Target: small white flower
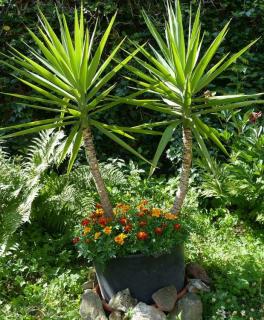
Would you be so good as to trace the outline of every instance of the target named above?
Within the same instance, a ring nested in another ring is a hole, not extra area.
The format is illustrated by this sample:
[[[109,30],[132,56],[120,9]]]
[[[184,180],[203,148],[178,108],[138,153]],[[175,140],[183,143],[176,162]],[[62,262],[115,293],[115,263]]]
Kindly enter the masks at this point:
[[[246,311],[244,310],[242,310],[241,313],[242,316],[245,316],[246,315]]]
[[[253,308],[251,308],[250,311],[253,312],[256,310]]]
[[[216,302],[216,298],[213,297],[211,301],[214,303]]]
[[[232,315],[237,315],[237,311],[233,311]]]

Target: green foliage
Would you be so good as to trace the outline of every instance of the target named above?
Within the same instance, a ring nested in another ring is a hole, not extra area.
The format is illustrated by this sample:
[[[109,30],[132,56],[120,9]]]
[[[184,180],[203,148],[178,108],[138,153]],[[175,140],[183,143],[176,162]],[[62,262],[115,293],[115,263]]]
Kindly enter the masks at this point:
[[[240,221],[238,216],[227,214],[215,222],[216,211],[212,210],[209,215],[198,213],[195,217],[195,224],[197,228],[192,234],[189,241],[186,246],[186,253],[189,260],[200,262],[208,271],[213,281],[212,292],[202,295],[202,299],[204,304],[204,319],[214,319],[218,320],[227,319],[234,320],[251,319],[261,319],[264,313],[263,304],[263,283],[262,279],[264,254],[262,248],[264,243],[263,235],[260,230],[253,229]]]
[[[229,163],[221,163],[217,164],[217,172],[216,179],[213,179],[208,173],[204,173],[202,177],[204,181],[202,187],[202,194],[209,199],[213,207],[229,208],[231,212],[237,211],[245,219],[252,220],[264,224],[264,166],[263,162],[264,156],[264,140],[263,129],[260,125],[259,129],[250,127],[241,134],[236,136],[236,138],[231,146],[231,158]]]
[[[232,29],[222,47],[224,52],[234,52],[253,39],[262,35],[264,31],[264,8],[262,0],[236,2],[231,0],[224,0],[220,1],[201,1],[202,23],[204,29],[209,30],[204,39],[204,44],[208,46],[216,34],[218,29],[232,16]],[[33,43],[24,25],[35,31],[37,24],[38,4],[52,25],[56,27],[57,21],[54,3],[58,6],[59,10],[64,12],[70,25],[72,25],[75,2],[71,1],[59,1],[49,0],[33,2],[28,0],[18,1],[10,0],[0,6],[1,15],[0,46],[2,52],[8,54],[9,44],[21,51],[26,52],[29,57],[28,49],[21,40],[25,41],[32,47]],[[261,38],[242,59],[238,59],[230,70],[211,85],[209,89],[218,93],[243,92],[259,92],[263,91],[264,79],[262,75],[264,59],[264,42]],[[156,0],[139,0],[135,1],[118,1],[118,23],[114,26],[113,31],[109,38],[109,47],[121,40],[126,35],[131,39],[140,43],[144,43],[150,39],[150,35],[143,21],[141,11],[143,7],[148,14],[161,30],[163,18],[164,2]],[[44,112],[27,108],[23,105],[16,105],[16,99],[7,96],[1,98],[1,105],[0,126],[15,123],[43,119]],[[117,8],[117,2],[113,0],[102,1],[84,0],[84,15],[87,21],[93,25],[100,14],[100,18],[95,40],[95,44]],[[162,120],[159,114],[142,109],[140,113],[135,113],[133,108],[125,105],[107,113],[103,116],[105,122],[122,124],[126,123],[132,126],[147,121],[150,116],[155,117],[156,121]],[[30,89],[9,76],[7,68],[1,64],[0,83],[0,92],[10,91],[22,94],[30,94]],[[159,139],[157,137],[141,136],[132,142],[134,148],[148,158],[152,157]],[[128,158],[127,153],[116,145],[110,145],[106,140],[102,140],[102,135],[98,133],[97,140],[101,142],[98,148],[101,161],[105,160],[110,153],[115,157]],[[117,76],[118,86],[112,90],[114,94],[124,96],[128,94],[129,86],[127,80]],[[24,146],[29,144],[28,137],[14,139],[8,143],[13,152],[17,150],[23,151]],[[183,16],[189,14],[190,0],[182,0]],[[169,167],[164,156],[160,164],[161,172],[168,172]],[[4,31],[1,26],[10,26],[10,31]],[[191,2],[196,7],[200,1],[195,0]],[[130,49],[131,45],[128,41],[125,45],[126,49]],[[145,145],[144,150],[139,146]]]
[[[0,315],[0,319],[16,319],[20,320],[47,319],[64,319],[66,320],[79,319],[78,308],[79,310],[79,301],[82,290],[81,284],[87,279],[87,272],[86,265],[82,265],[72,250],[69,238],[62,236],[51,237],[41,228],[33,225],[28,227],[24,230],[23,239],[18,233],[14,239],[11,247],[0,259],[0,302],[1,308]]]
[[[0,148],[0,175],[1,179],[0,190],[0,204],[1,208],[0,215],[0,240],[1,244],[5,244],[9,236],[13,234],[21,224],[29,221],[32,209],[33,202],[39,193],[41,188],[41,181],[44,173],[50,165],[56,162],[58,154],[58,147],[60,144],[64,135],[61,131],[53,134],[52,131],[41,132],[39,137],[33,140],[33,144],[28,150],[27,158],[22,161],[15,158],[14,160],[8,157],[8,155]],[[0,249],[4,249],[5,245]]]
[[[156,44],[158,49],[150,45],[149,51],[143,47],[139,48],[143,58],[134,57],[140,67],[125,66],[134,76],[130,80],[139,86],[138,95],[147,92],[156,96],[152,99],[121,98],[121,101],[152,110],[167,116],[169,121],[164,121],[161,125],[166,126],[153,159],[153,165],[150,174],[154,172],[159,159],[172,137],[174,129],[180,124],[185,129],[190,128],[202,155],[206,160],[210,169],[215,170],[205,143],[205,138],[213,143],[227,156],[228,152],[218,137],[217,130],[206,124],[204,118],[222,111],[227,111],[258,104],[263,104],[264,100],[258,100],[262,94],[248,94],[219,95],[206,89],[258,40],[253,41],[231,56],[227,54],[223,55],[215,63],[211,63],[227,35],[230,22],[226,23],[203,54],[204,42],[201,33],[201,9],[199,5],[193,21],[190,14],[189,28],[185,31],[180,4],[180,0],[176,0],[174,5],[167,2],[167,17],[164,24],[165,36],[157,30],[157,26],[151,20],[147,13],[143,13],[146,24]],[[140,69],[143,68],[145,72]]]

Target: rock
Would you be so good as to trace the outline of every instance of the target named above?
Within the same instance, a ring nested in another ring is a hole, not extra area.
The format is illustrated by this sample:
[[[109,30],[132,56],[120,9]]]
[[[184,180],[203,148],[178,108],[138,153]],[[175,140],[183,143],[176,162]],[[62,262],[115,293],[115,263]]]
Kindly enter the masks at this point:
[[[166,320],[166,316],[163,312],[152,306],[150,306],[142,302],[141,302],[136,305],[136,306],[132,311],[132,315],[131,320]]]
[[[177,299],[177,291],[175,287],[176,286],[169,286],[162,288],[155,292],[152,296],[153,301],[154,301],[160,310],[168,312],[173,310],[174,307]]]
[[[204,283],[209,284],[211,283],[211,280],[207,273],[203,267],[196,263],[188,263],[186,267],[186,274],[188,278],[193,278],[202,280]]]
[[[84,290],[91,289],[95,288],[94,287],[94,281],[92,280],[88,280],[90,281],[85,282],[82,286]]]
[[[109,302],[109,306],[114,309],[121,311],[126,312],[131,308],[134,308],[137,302],[137,300],[132,297],[130,293],[130,291],[127,287],[127,289],[120,291],[111,298]]]
[[[202,280],[198,279],[189,279],[188,282],[187,288],[188,292],[192,292],[195,293],[199,291],[210,292],[210,287],[205,284]]]
[[[80,314],[83,320],[107,320],[107,318],[103,309],[102,303],[99,297],[94,291],[90,290],[86,290],[83,294],[82,297],[80,309]]]
[[[122,313],[119,311],[114,311],[110,314],[109,319],[110,320],[122,320],[123,318]]]
[[[179,315],[181,320],[202,320],[202,314],[203,308],[202,303],[200,298],[197,294],[193,293],[187,293],[183,298],[178,301],[174,309],[169,315],[169,319],[172,320],[176,320],[180,319],[179,318],[178,319]]]

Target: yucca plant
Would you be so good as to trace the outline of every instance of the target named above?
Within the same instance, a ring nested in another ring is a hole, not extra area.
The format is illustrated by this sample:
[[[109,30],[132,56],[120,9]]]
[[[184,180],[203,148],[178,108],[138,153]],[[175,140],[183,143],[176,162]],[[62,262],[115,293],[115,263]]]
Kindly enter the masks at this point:
[[[135,59],[141,67],[126,66],[137,78],[128,78],[138,85],[142,91],[157,95],[155,99],[137,99],[129,97],[121,100],[126,103],[151,109],[170,116],[170,120],[151,125],[167,125],[158,146],[151,169],[152,174],[164,149],[171,139],[174,129],[178,126],[182,126],[183,144],[182,166],[179,185],[172,210],[176,214],[180,213],[187,191],[192,160],[192,153],[193,135],[212,170],[213,164],[206,146],[204,139],[210,139],[228,156],[228,152],[217,137],[216,130],[210,127],[203,121],[203,117],[214,114],[223,110],[231,110],[255,104],[263,104],[264,100],[257,100],[260,94],[247,95],[243,94],[216,96],[206,88],[258,40],[255,40],[229,58],[229,52],[215,64],[211,63],[220,45],[228,32],[229,22],[223,28],[202,56],[204,35],[201,35],[200,6],[197,11],[193,24],[190,14],[188,35],[185,35],[184,30],[180,5],[180,1],[175,1],[175,6],[167,2],[167,13],[168,17],[165,23],[165,39],[159,32],[145,12],[143,14],[147,26],[158,46],[158,51],[150,45],[151,52],[144,48],[138,48],[142,54],[142,59],[138,55]]]
[[[94,146],[91,127],[93,127],[134,154],[145,160],[140,154],[115,134],[117,134],[132,138],[127,132],[142,132],[155,134],[155,132],[133,128],[120,127],[106,124],[94,119],[94,115],[109,109],[117,104],[116,102],[109,102],[105,100],[115,85],[109,83],[115,74],[131,60],[141,48],[138,48],[118,64],[112,65],[113,59],[123,44],[124,39],[114,48],[103,62],[102,56],[106,43],[115,20],[116,13],[112,18],[97,47],[94,41],[96,30],[96,25],[91,35],[85,26],[82,8],[80,14],[75,8],[74,27],[73,37],[71,34],[65,16],[58,13],[58,19],[60,27],[60,38],[55,32],[41,11],[39,17],[40,25],[38,29],[39,37],[32,30],[28,30],[38,49],[29,48],[31,58],[11,47],[12,62],[1,61],[15,72],[17,78],[25,85],[29,86],[36,94],[25,95],[9,93],[11,96],[26,100],[22,105],[35,109],[57,114],[54,118],[47,117],[46,119],[12,126],[0,129],[1,131],[16,130],[16,132],[3,134],[0,138],[9,138],[38,132],[42,130],[71,126],[69,134],[60,161],[64,159],[71,145],[72,151],[68,166],[70,172],[83,140],[94,180],[106,215],[112,215],[112,208],[106,188],[100,172]],[[108,83],[108,87],[103,89]]]

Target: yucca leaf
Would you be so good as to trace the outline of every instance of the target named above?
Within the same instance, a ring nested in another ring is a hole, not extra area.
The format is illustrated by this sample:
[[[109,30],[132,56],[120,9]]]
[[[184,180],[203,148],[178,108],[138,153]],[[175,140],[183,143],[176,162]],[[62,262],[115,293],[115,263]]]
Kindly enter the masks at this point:
[[[73,146],[70,159],[68,163],[67,172],[67,174],[69,174],[75,161],[77,156],[82,143],[82,138],[83,138],[82,134],[82,130],[79,130],[75,137]]]
[[[93,57],[89,66],[87,76],[86,86],[88,89],[92,81],[98,67],[101,57],[103,51],[109,35],[115,20],[117,12],[116,14],[112,17],[110,22],[103,36]]]
[[[103,127],[103,126],[96,124],[95,123],[95,127],[105,135],[109,137],[109,138],[117,143],[130,152],[146,162],[150,164],[152,164],[140,154],[134,149],[128,145],[128,144],[112,133],[108,130]]]
[[[233,63],[244,53],[253,45],[259,40],[257,39],[256,39],[235,54],[229,59],[224,63],[217,69],[213,72],[211,72],[200,79],[199,84],[198,82],[197,88],[195,88],[193,92],[196,93],[200,91],[201,89],[205,87],[210,83],[218,76],[224,71]]]
[[[228,156],[230,156],[229,155],[226,149],[219,139],[216,136],[213,131],[213,129],[208,126],[197,117],[195,116],[193,116],[193,120],[195,123],[199,131],[204,134],[216,144],[219,148],[221,150]]]
[[[54,123],[50,124],[42,125],[32,128],[24,130],[14,133],[1,136],[0,135],[0,139],[5,139],[9,138],[16,137],[28,134],[35,133],[40,131],[63,126],[71,125],[76,123],[76,121],[72,121],[64,122],[59,120],[58,123]]]
[[[195,69],[191,79],[192,92],[196,92],[196,88],[198,84],[198,83],[202,76],[206,68],[215,54],[220,45],[224,38],[227,32],[227,29],[230,23],[230,20],[224,27],[212,43],[200,61]]]
[[[4,131],[14,129],[18,129],[28,127],[33,127],[46,124],[53,123],[54,123],[61,120],[67,120],[75,118],[74,116],[67,116],[62,119],[60,118],[54,118],[41,120],[24,123],[16,125],[9,126],[2,128],[0,128],[0,131]]]
[[[175,122],[171,124],[165,129],[157,148],[156,152],[152,161],[152,165],[153,164],[150,169],[149,176],[150,176],[153,174],[156,167],[160,158],[166,147],[170,141],[172,137],[174,131],[176,127],[176,126],[180,123],[175,121]]]

